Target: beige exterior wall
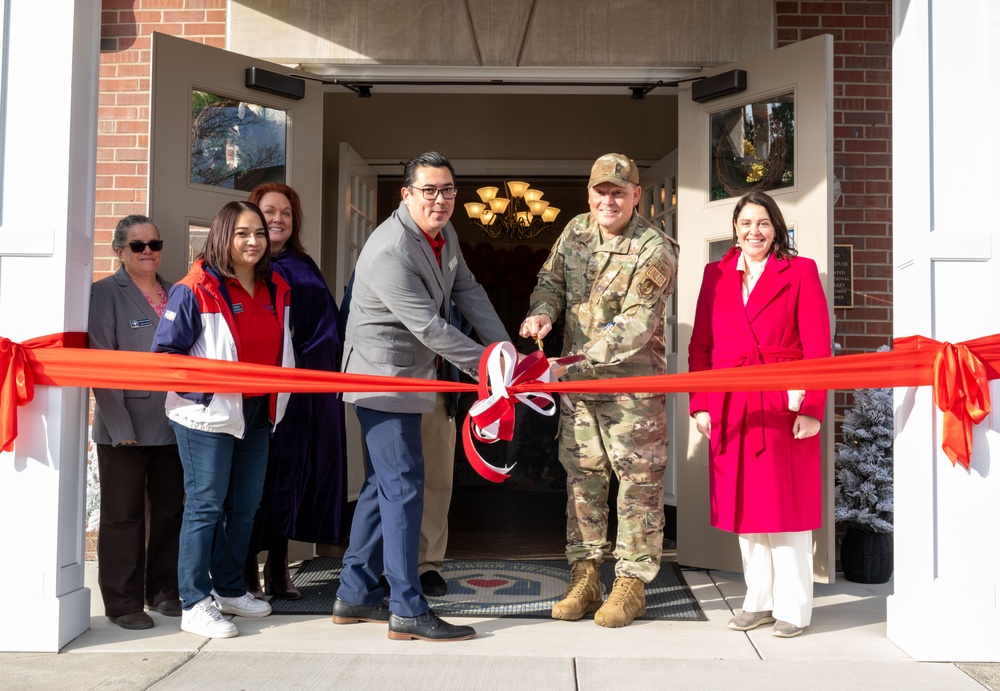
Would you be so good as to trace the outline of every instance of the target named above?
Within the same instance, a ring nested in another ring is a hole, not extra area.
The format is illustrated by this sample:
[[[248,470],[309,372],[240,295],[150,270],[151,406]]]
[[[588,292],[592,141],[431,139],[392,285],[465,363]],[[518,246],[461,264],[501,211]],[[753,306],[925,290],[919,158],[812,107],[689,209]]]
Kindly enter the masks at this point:
[[[773,0],[628,0],[424,0],[416,4],[410,0],[241,0],[230,3],[229,49],[284,64],[301,64],[317,71],[317,64],[365,64],[518,67],[694,67],[718,65],[774,48],[775,8]]]

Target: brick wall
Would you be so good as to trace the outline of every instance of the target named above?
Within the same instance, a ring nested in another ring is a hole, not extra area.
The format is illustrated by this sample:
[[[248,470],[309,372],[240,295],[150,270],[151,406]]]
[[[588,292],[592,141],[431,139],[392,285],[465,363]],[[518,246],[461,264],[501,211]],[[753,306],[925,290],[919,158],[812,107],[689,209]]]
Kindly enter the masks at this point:
[[[840,196],[834,207],[834,243],[853,245],[854,308],[836,309],[836,341],[842,345],[841,354],[875,351],[879,345],[890,343],[892,331],[892,244],[891,92],[892,0],[871,0],[847,2],[776,1],[778,46],[829,33],[834,37],[834,174],[840,184]],[[838,412],[851,403],[851,393],[842,391],[834,395]]]
[[[95,280],[115,271],[117,263],[110,248],[111,235],[118,220],[129,213],[147,213],[148,145],[151,61],[151,31],[157,31],[221,48],[225,48],[226,0],[102,0],[100,87],[98,118],[97,181],[95,219]]]

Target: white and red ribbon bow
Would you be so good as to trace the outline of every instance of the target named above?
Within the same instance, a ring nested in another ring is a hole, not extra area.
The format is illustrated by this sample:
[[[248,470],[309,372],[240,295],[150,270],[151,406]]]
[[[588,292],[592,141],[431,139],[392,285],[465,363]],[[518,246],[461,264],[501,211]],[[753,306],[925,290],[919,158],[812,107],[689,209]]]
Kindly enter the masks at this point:
[[[550,379],[548,362],[543,353],[537,350],[517,363],[517,351],[510,342],[491,344],[485,351],[480,361],[480,368],[478,399],[470,408],[463,427],[463,443],[467,458],[474,469],[485,479],[498,483],[508,479],[514,464],[504,467],[495,466],[484,460],[475,447],[473,438],[485,443],[493,443],[499,440],[510,441],[513,437],[516,401],[520,401],[539,413],[550,416],[556,413],[557,408],[552,395],[542,392],[512,393],[510,389],[519,385],[537,382],[548,383]]]

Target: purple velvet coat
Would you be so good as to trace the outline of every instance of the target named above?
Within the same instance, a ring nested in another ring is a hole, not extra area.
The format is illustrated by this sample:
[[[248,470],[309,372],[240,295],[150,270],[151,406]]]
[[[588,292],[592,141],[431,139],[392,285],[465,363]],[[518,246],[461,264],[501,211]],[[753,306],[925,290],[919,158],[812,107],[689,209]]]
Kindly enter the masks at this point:
[[[291,395],[284,418],[271,439],[265,491],[261,506],[264,516],[262,548],[267,548],[268,533],[306,542],[333,543],[339,541],[342,509],[345,501],[347,477],[343,403],[339,394],[323,393],[296,393]],[[310,257],[287,251],[272,257],[272,266],[291,286],[291,329],[297,368],[331,371],[339,370],[342,348],[338,327],[338,308],[317,265]]]

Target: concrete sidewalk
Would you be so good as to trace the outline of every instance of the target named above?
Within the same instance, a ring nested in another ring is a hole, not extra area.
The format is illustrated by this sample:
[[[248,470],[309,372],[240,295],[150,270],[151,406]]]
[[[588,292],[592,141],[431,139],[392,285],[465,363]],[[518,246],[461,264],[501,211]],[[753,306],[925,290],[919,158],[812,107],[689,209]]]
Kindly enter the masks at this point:
[[[92,589],[92,627],[57,654],[0,653],[0,689],[251,689],[255,688],[447,690],[525,689],[584,690],[653,684],[678,689],[737,689],[741,691],[787,689],[862,689],[955,690],[1000,689],[1000,666],[915,662],[885,638],[886,597],[892,592],[892,584],[869,586],[841,581],[834,585],[817,585],[813,625],[795,639],[775,639],[767,626],[744,634],[725,627],[744,595],[741,575],[721,572],[685,571],[685,576],[709,619],[705,622],[641,621],[623,629],[605,630],[589,621],[571,622],[537,619],[454,618],[475,627],[479,635],[471,641],[447,644],[388,641],[385,627],[373,624],[334,626],[328,616],[272,616],[262,619],[237,619],[239,637],[212,641],[179,631],[179,619],[150,613],[157,625],[147,631],[127,632],[104,618],[94,562],[87,565],[86,585]]]

